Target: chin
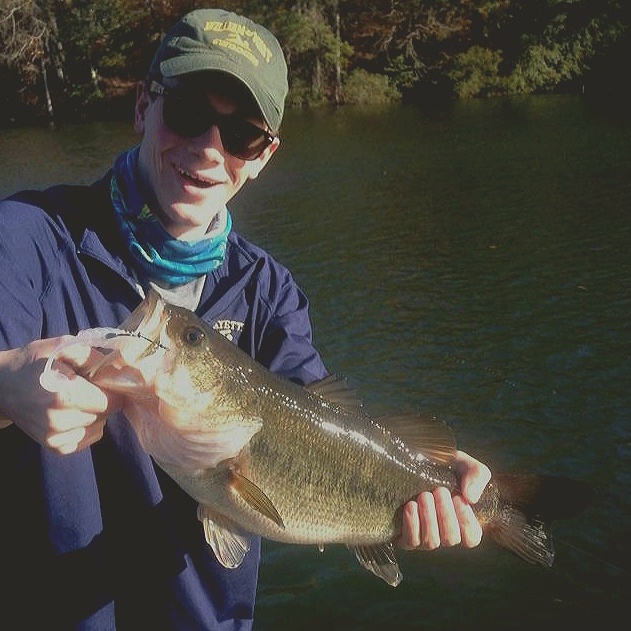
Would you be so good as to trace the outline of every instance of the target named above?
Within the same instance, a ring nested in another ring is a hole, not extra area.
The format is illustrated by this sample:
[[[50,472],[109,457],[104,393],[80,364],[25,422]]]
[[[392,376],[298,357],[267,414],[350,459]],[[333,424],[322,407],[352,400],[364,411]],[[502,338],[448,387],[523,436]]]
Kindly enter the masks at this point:
[[[169,214],[171,220],[169,228],[171,233],[177,232],[176,236],[181,236],[189,233],[193,233],[192,238],[201,238],[206,231],[216,212],[208,212],[207,205],[205,209],[187,207],[186,209],[179,208],[172,208]]]

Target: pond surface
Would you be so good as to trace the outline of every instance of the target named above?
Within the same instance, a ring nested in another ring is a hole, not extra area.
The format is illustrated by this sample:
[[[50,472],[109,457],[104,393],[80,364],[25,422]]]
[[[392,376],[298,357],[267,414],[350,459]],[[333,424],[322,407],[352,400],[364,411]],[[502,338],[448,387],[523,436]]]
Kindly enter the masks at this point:
[[[290,267],[310,298],[316,343],[331,371],[346,376],[375,415],[415,410],[432,413],[450,424],[462,448],[488,463],[493,470],[549,473],[581,478],[597,488],[598,499],[581,517],[556,524],[557,562],[551,571],[533,567],[485,540],[477,550],[450,549],[431,553],[399,553],[404,582],[393,590],[358,566],[350,550],[330,545],[322,555],[315,548],[264,543],[256,631],[307,629],[358,630],[449,630],[464,625],[485,629],[532,629],[542,625],[593,623],[622,610],[631,594],[631,163],[631,122],[594,109],[576,97],[533,97],[515,100],[474,101],[432,115],[409,106],[288,112],[280,149],[265,173],[242,192],[233,205],[235,227]],[[90,182],[106,170],[117,152],[137,141],[129,124],[102,123],[61,128],[0,130],[0,196],[21,188],[65,181]]]

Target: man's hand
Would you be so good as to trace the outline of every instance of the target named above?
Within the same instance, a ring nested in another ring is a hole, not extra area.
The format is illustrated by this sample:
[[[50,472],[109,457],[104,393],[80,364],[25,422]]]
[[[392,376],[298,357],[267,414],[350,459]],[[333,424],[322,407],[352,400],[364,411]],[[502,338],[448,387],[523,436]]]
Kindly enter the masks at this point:
[[[0,352],[0,409],[3,414],[34,440],[60,454],[67,454],[82,450],[102,438],[106,416],[120,407],[118,398],[105,393],[99,388],[79,376],[77,371],[93,362],[98,352],[86,345],[78,344],[67,344],[59,353],[53,370],[48,373],[42,385],[41,377],[47,358],[71,337],[63,337],[34,341],[24,347]],[[9,425],[5,420],[2,426]]]
[[[468,548],[477,546],[482,538],[482,528],[475,516],[471,505],[477,502],[491,477],[491,472],[485,465],[463,452],[458,451],[452,466],[460,481],[461,493],[451,494],[449,490],[443,487],[439,487],[430,492],[421,493],[417,499],[404,504],[402,531],[397,541],[398,545],[405,549],[417,549],[432,550],[442,546],[452,546],[460,544]]]

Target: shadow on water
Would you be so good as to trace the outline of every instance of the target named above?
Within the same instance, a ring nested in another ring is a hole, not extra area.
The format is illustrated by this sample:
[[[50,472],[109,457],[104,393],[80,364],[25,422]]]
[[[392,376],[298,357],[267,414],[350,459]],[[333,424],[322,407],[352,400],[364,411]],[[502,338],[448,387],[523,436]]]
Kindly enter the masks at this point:
[[[556,524],[557,562],[550,572],[533,567],[485,541],[479,549],[400,554],[404,582],[394,590],[360,568],[349,550],[330,545],[322,555],[314,548],[265,543],[256,631],[304,629],[375,630],[447,630],[463,624],[484,629],[532,629],[538,626],[592,624],[621,612],[631,594],[631,433],[629,419],[631,407],[631,267],[628,259],[631,243],[631,124],[628,117],[613,116],[574,97],[533,97],[456,104],[441,113],[408,106],[288,112],[281,147],[263,176],[249,184],[232,205],[236,229],[269,250],[290,267],[310,298],[315,341],[331,371],[347,376],[372,413],[424,410],[450,423],[461,447],[485,461],[495,470],[550,473],[581,478],[596,487],[598,499],[581,517]],[[11,130],[0,132],[0,193],[60,181],[91,181],[107,169],[115,153],[136,140],[130,126],[108,123],[57,130]]]

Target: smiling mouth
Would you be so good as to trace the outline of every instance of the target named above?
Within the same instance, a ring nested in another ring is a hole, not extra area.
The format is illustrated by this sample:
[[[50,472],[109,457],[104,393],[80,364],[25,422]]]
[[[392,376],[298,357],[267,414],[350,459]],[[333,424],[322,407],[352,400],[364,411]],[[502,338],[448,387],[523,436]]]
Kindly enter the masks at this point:
[[[182,179],[196,187],[201,188],[209,188],[214,185],[218,183],[218,182],[213,181],[201,178],[190,173],[176,166],[175,169]]]

